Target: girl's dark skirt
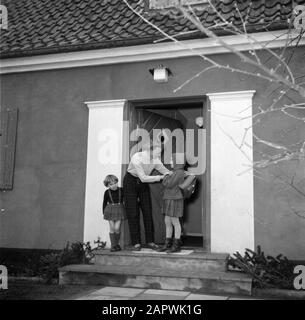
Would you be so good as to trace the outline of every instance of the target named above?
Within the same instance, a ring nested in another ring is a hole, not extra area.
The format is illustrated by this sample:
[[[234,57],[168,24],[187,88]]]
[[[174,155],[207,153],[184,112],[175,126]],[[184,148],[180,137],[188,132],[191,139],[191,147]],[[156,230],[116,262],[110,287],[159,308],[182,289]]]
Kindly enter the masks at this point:
[[[107,220],[111,220],[115,221],[118,220],[122,220],[126,219],[126,215],[125,208],[123,204],[108,204],[105,209],[104,212],[104,219]]]
[[[183,216],[184,204],[184,200],[182,199],[163,199],[162,206],[162,214],[163,212],[166,216],[175,217],[179,218]]]

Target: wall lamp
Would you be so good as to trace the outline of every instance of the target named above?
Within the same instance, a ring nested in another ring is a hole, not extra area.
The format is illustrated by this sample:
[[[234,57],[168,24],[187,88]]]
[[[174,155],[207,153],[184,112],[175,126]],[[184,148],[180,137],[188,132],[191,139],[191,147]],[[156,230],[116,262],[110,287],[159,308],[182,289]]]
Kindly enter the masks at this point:
[[[170,69],[166,67],[162,66],[164,65],[159,65],[159,66],[155,68],[149,69],[149,71],[152,75],[155,82],[161,83],[164,82],[168,82],[168,78],[173,75]]]

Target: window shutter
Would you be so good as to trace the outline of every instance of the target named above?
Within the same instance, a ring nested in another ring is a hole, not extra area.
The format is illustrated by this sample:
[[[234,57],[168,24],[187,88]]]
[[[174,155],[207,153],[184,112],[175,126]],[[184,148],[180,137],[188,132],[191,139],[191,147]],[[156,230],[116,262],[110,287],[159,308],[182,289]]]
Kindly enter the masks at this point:
[[[11,190],[13,187],[13,183],[15,160],[16,140],[17,132],[18,109],[7,109],[4,111],[0,112],[0,175],[0,190]]]

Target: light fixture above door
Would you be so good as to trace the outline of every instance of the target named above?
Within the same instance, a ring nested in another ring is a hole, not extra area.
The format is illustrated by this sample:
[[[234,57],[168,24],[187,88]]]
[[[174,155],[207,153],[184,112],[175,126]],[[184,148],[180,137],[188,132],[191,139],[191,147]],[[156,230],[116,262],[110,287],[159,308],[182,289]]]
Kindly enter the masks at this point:
[[[173,75],[171,71],[168,67],[164,67],[163,65],[159,65],[159,66],[155,68],[149,69],[149,72],[152,74],[154,81],[159,83],[168,82],[168,78]]]

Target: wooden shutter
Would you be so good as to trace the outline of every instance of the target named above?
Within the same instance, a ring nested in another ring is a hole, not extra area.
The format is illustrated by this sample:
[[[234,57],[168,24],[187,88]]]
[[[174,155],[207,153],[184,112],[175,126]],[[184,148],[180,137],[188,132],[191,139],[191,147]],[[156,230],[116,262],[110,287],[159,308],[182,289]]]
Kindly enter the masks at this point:
[[[16,140],[17,132],[18,109],[7,109],[0,112],[0,190],[11,190],[13,187],[13,183],[15,160]]]

